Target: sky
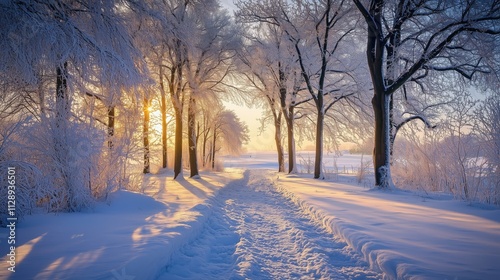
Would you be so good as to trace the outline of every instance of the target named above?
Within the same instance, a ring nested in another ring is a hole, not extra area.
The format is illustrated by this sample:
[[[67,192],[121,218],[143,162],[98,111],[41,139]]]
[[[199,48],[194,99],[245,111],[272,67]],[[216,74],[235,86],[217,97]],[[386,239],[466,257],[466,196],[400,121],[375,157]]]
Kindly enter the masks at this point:
[[[234,111],[240,119],[242,121],[246,124],[249,130],[249,142],[244,146],[245,150],[250,151],[272,151],[276,149],[274,142],[274,135],[272,130],[272,126],[266,125],[266,129],[262,132],[260,130],[261,124],[259,120],[263,114],[263,109],[254,107],[250,108],[244,105],[239,105],[232,103],[224,102],[225,107],[229,110]]]
[[[220,4],[221,3],[223,7],[227,8],[230,12],[235,10],[236,8],[233,2],[233,0],[220,0]]]

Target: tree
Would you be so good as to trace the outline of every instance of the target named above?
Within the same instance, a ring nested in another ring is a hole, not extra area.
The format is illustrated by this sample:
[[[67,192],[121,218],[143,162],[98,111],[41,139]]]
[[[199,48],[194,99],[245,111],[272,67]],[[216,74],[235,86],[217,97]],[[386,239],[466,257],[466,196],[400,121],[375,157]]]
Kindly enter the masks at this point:
[[[162,27],[166,27],[159,42],[162,52],[160,66],[160,81],[163,81],[163,76],[167,82],[170,99],[174,109],[175,125],[174,160],[174,180],[182,175],[182,170],[183,121],[184,109],[186,94],[185,89],[187,85],[184,73],[186,61],[186,47],[184,39],[189,37],[189,34],[192,30],[189,15],[190,1],[183,1],[159,2],[153,7],[163,13],[159,19]],[[164,104],[161,109],[165,109]],[[152,13],[156,12],[153,8]],[[164,73],[162,69],[166,70]]]
[[[227,15],[221,11],[217,1],[192,1],[176,0],[174,1],[153,1],[148,8],[148,12],[157,22],[156,26],[162,31],[157,34],[158,38],[154,40],[153,49],[157,54],[159,74],[158,79],[162,96],[163,150],[164,166],[166,159],[166,116],[165,93],[167,88],[174,109],[175,125],[174,164],[174,179],[182,174],[182,155],[185,107],[187,106],[187,122],[189,154],[191,172],[190,177],[198,176],[196,141],[196,118],[197,104],[203,96],[209,92],[216,92],[220,90],[219,86],[231,70],[230,61],[234,40],[237,37]]]
[[[449,120],[445,128],[448,137],[442,141],[444,146],[448,150],[449,160],[448,174],[444,176],[454,177],[450,181],[454,183],[450,184],[455,190],[453,192],[468,201],[473,200],[474,195],[472,190],[474,185],[474,180],[476,176],[475,168],[477,164],[473,161],[477,161],[481,153],[480,152],[481,147],[477,144],[477,140],[474,134],[473,128],[474,122],[474,111],[477,101],[472,98],[468,92],[459,97],[450,105]]]
[[[161,111],[161,119],[162,133],[161,137],[162,147],[162,167],[165,168],[167,167],[168,158],[167,157],[167,126],[167,99],[164,77],[165,79],[164,72],[163,57],[164,49],[163,51],[164,46],[160,46],[160,50],[161,54],[159,59],[158,72],[159,70],[158,78],[160,87],[161,105],[160,109]]]
[[[215,167],[215,156],[217,151],[224,147],[230,153],[237,154],[241,152],[242,147],[248,140],[248,129],[246,125],[242,123],[233,111],[227,110],[221,110],[216,116],[214,120],[213,137],[211,151],[211,165],[213,170]]]
[[[259,37],[252,36],[252,32],[248,32],[247,37],[251,43],[247,48],[246,52],[242,54],[241,59],[252,74],[246,76],[249,81],[258,91],[260,96],[265,99],[271,111],[275,128],[275,139],[278,155],[278,160],[279,172],[284,172],[284,151],[282,143],[282,118],[285,121],[287,130],[288,154],[288,173],[297,173],[296,163],[294,124],[296,119],[299,118],[294,109],[301,104],[313,100],[310,98],[299,98],[298,95],[301,89],[302,79],[293,46],[289,41],[284,32],[279,26],[264,24],[260,24],[258,29]]]
[[[492,186],[496,194],[493,202],[496,204],[500,204],[500,94],[495,92],[481,103],[476,113],[478,117],[479,123],[477,127],[482,143],[485,149],[485,157],[488,163],[488,168],[490,176],[492,180]]]
[[[140,21],[142,33],[144,53],[147,55],[150,71],[160,94],[160,103],[162,130],[161,140],[162,144],[162,167],[167,167],[167,98],[173,107],[175,123],[174,146],[174,179],[182,176],[182,156],[184,123],[183,119],[184,115],[185,103],[187,96],[187,83],[184,71],[187,61],[186,46],[187,40],[194,29],[194,24],[191,17],[192,10],[199,1],[177,0],[168,1],[157,0],[143,2],[139,1],[130,2],[131,8],[143,16]]]
[[[54,180],[53,184],[64,188],[65,195],[59,195],[66,199],[67,209],[74,211],[86,206],[92,195],[92,186],[88,169],[73,164],[72,150],[76,144],[76,136],[82,137],[83,130],[90,129],[88,124],[79,124],[73,111],[76,93],[85,93],[90,86],[99,85],[103,90],[101,96],[109,108],[108,139],[111,143],[114,124],[113,109],[122,90],[138,84],[143,81],[142,71],[139,54],[133,45],[124,16],[129,12],[126,8],[120,10],[116,8],[114,1],[34,1],[5,1],[0,4],[0,21],[2,26],[7,26],[0,31],[0,44],[4,52],[0,60],[0,74],[6,83],[25,85],[43,89],[39,91],[41,114],[40,120],[49,128],[40,132],[52,135],[49,150],[45,152],[50,161],[44,163],[51,171],[51,176]],[[42,82],[46,77],[53,77],[51,83],[53,92],[51,96],[41,92],[46,87]],[[90,153],[85,153],[89,162],[93,160]],[[35,127],[39,124],[31,124]]]
[[[343,54],[347,53],[347,47],[343,46],[356,27],[357,19],[352,17],[352,7],[343,1],[328,0],[317,3],[297,0],[289,2],[279,0],[273,4],[263,1],[239,1],[240,10],[239,15],[252,22],[263,22],[280,27],[287,34],[288,38],[293,44],[306,89],[314,103],[316,108],[316,128],[315,139],[316,145],[314,178],[320,179],[324,178],[322,167],[324,122],[325,114],[336,103],[356,93],[355,82],[349,68],[349,61]]]
[[[291,67],[283,67],[283,63],[278,63],[278,74],[281,109],[287,126],[287,137],[288,159],[288,173],[291,174],[297,173],[296,155],[295,126],[295,120],[302,117],[295,111],[298,106],[311,100],[310,98],[306,98],[299,101],[297,99],[299,93],[301,89],[302,79],[298,70]],[[290,80],[293,80],[291,87],[288,85]]]
[[[185,73],[188,83],[190,91],[188,105],[188,138],[190,170],[190,177],[199,177],[198,165],[197,138],[197,113],[200,109],[197,105],[202,103],[206,106],[212,106],[217,103],[222,94],[228,94],[226,90],[228,88],[227,83],[231,75],[235,70],[233,59],[241,45],[240,32],[232,22],[230,17],[225,10],[221,10],[220,6],[216,3],[210,3],[201,4],[196,8],[193,17],[196,26],[186,43],[186,68]]]
[[[488,37],[499,34],[500,4],[497,0],[486,1],[433,1],[429,0],[411,1],[395,1],[371,0],[366,4],[359,0],[352,0],[367,22],[367,62],[371,75],[373,87],[372,103],[375,120],[374,164],[376,185],[382,188],[389,188],[393,186],[390,169],[390,152],[393,94],[410,82],[423,83],[429,72],[455,71],[465,78],[470,79],[475,73],[488,72],[488,67],[482,62],[476,42],[485,42],[482,47],[486,47],[489,41]]]
[[[211,154],[209,151],[207,154],[207,146],[209,143],[209,139],[212,132],[213,126],[212,124],[214,115],[213,112],[213,108],[202,107],[202,121],[198,123],[198,130],[197,139],[201,139],[201,143],[202,149],[201,153],[202,161],[202,166],[205,167],[209,161]]]
[[[246,68],[243,72],[243,74],[251,87],[257,90],[257,96],[254,100],[266,103],[268,109],[267,114],[260,119],[262,124],[261,128],[263,129],[270,118],[274,126],[274,138],[277,152],[278,162],[278,172],[285,172],[284,151],[282,140],[282,119],[283,113],[280,106],[278,91],[278,86],[275,80],[272,79],[275,61],[267,55],[270,47],[272,49],[273,45],[262,42],[254,42],[254,44],[246,47],[240,54],[240,59]]]

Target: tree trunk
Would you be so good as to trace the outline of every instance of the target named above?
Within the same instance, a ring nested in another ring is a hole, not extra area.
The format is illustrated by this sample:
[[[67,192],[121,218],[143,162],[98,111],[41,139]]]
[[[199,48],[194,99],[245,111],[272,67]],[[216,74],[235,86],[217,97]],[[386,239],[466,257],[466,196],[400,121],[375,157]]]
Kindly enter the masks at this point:
[[[287,98],[286,77],[285,73],[282,68],[281,63],[282,62],[278,62],[279,80],[280,103],[283,116],[285,117],[287,128],[288,156],[288,160],[289,166],[288,170],[289,174],[296,173],[295,154],[295,145],[293,129],[294,121],[294,107],[293,103],[287,106]]]
[[[176,179],[182,173],[182,134],[183,130],[182,117],[182,110],[174,106],[175,116],[175,136],[174,159],[174,179]]]
[[[114,164],[116,164],[115,160],[113,153],[114,142],[113,142],[115,131],[115,106],[109,106],[108,109],[108,122],[107,126],[108,134],[108,148],[109,150],[108,159],[110,166]],[[107,184],[107,188],[108,187],[112,184],[112,182],[108,180]]]
[[[67,205],[70,211],[76,210],[76,206],[74,203],[74,192],[73,187],[70,181],[67,166],[70,161],[68,157],[69,155],[69,148],[66,136],[67,134],[67,124],[70,112],[69,97],[67,86],[67,61],[63,65],[56,68],[56,109],[55,116],[56,120],[53,137],[54,137],[54,150],[57,161],[57,165],[64,181],[65,187],[68,192],[68,196]]]
[[[374,112],[375,126],[375,139],[373,157],[374,168],[376,184],[379,188],[392,188],[393,186],[390,170],[390,148],[391,150],[390,139],[390,96],[382,92],[375,92],[372,102]]]
[[[108,148],[111,149],[113,148],[113,142],[115,123],[115,106],[109,106],[108,109],[108,129],[107,127],[108,133]]]
[[[150,118],[149,105],[150,101],[146,98],[144,98],[143,113],[144,111],[143,130],[143,134],[144,156],[144,164],[143,173],[145,174],[150,173],[150,156],[149,135],[149,126]]]
[[[38,94],[40,105],[40,114],[42,117],[46,117],[45,112],[46,114],[45,101],[45,94],[43,86],[43,79],[40,75],[38,83]]]
[[[386,94],[386,88],[384,74],[384,50],[386,46],[382,40],[377,36],[382,27],[381,10],[382,6],[382,0],[376,0],[376,3],[372,4],[370,12],[373,16],[372,20],[376,22],[376,27],[372,26],[368,28],[366,53],[368,65],[370,71],[372,82],[374,89],[374,95],[372,99],[372,105],[374,112],[375,129],[374,134],[374,139],[373,162],[376,185],[380,188],[389,188],[393,186],[390,170],[390,127],[391,123],[390,116],[390,95]],[[390,72],[389,75],[390,77],[394,75],[393,68],[390,67],[385,70]]]
[[[66,122],[69,116],[69,98],[67,90],[67,62],[65,62],[62,67],[57,67],[56,72],[57,75],[56,80],[56,127],[65,130]]]
[[[183,64],[181,60],[182,55],[178,53],[177,54],[179,61],[177,65],[176,65],[171,69],[169,81],[169,88],[171,99],[173,106],[175,114],[175,132],[174,155],[174,178],[175,180],[180,174],[183,178],[182,174],[183,168],[182,164],[183,134],[183,117],[184,101],[184,97],[182,89],[182,72]],[[178,41],[179,46],[180,48],[180,42]],[[180,49],[176,50],[180,52]]]
[[[215,169],[215,161],[216,147],[217,129],[218,128],[214,128],[213,136],[212,147],[212,153],[211,160],[212,170]]]
[[[167,110],[166,97],[165,86],[163,80],[163,68],[160,64],[159,79],[160,84],[161,100],[161,108],[162,130],[162,134],[161,138],[162,144],[162,167],[165,168],[167,167],[167,116],[166,118]]]
[[[190,169],[190,177],[199,177],[198,165],[197,160],[197,146],[195,124],[195,108],[196,104],[194,98],[190,97],[189,101],[188,114],[188,141]]]
[[[323,143],[324,117],[323,110],[321,109],[322,110],[318,110],[317,114],[316,133],[316,139],[315,160],[314,179],[324,179],[322,168]]]
[[[394,102],[393,95],[390,95],[386,98],[389,98],[389,133],[390,139],[389,146],[390,148],[389,150],[390,162],[391,167],[393,163],[392,160],[394,152],[394,146],[396,135],[396,131],[394,119]]]
[[[207,128],[207,125],[205,121],[205,128],[204,126],[205,131],[203,133],[203,145],[202,149],[203,167],[207,166],[206,165],[207,161],[206,147],[208,140],[210,129],[211,128]]]
[[[287,128],[288,151],[288,158],[289,168],[288,170],[289,174],[293,174],[297,173],[296,166],[295,140],[294,137],[294,111],[293,107],[290,107],[288,111],[288,117],[286,118]]]
[[[283,146],[281,140],[281,113],[278,118],[275,119],[275,141],[277,150],[278,158],[278,164],[279,166],[278,171],[281,172],[285,172],[284,161],[284,151]]]
[[[66,140],[67,130],[67,123],[69,116],[70,110],[69,103],[69,99],[67,85],[67,63],[65,62],[62,67],[57,67],[56,72],[56,110],[55,115],[56,121],[55,125],[54,142],[54,148],[56,156],[59,160],[61,164],[67,164],[65,159],[68,155],[68,144]]]

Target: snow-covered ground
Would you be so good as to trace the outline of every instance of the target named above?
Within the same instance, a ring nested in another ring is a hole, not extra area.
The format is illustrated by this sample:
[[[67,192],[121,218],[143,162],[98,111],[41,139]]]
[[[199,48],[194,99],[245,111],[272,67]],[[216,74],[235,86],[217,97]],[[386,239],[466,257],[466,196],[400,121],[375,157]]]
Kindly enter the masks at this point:
[[[352,279],[379,279],[381,275],[369,270],[367,263],[362,262],[358,255],[353,255],[346,243],[325,230],[320,224],[314,223],[309,215],[302,212],[298,206],[278,192],[272,181],[272,171],[255,169],[245,171],[243,178],[232,183],[221,191],[214,206],[214,212],[200,236],[196,241],[182,248],[181,252],[167,267],[160,280],[189,279]]]
[[[439,194],[419,194],[402,191],[383,192],[372,189],[365,183],[360,185],[353,176],[336,176],[324,181],[311,179],[310,174],[288,175],[275,173],[276,184],[281,193],[292,200],[324,227],[345,242],[368,261],[372,269],[382,272],[385,278],[392,279],[500,279],[500,209],[491,206],[479,205],[470,205],[465,202],[455,200],[450,196]],[[359,168],[362,156],[346,154],[335,158],[337,166],[349,166]],[[243,157],[239,161],[234,157],[231,162],[233,167],[247,168],[247,158]],[[260,162],[271,161],[273,155],[267,154],[252,155]],[[271,166],[276,169],[276,165]]]
[[[472,206],[442,195],[430,195],[426,197],[403,191],[383,192],[371,190],[366,183],[358,186],[356,178],[340,175],[325,181],[312,180],[309,174],[289,176],[275,172],[275,158],[274,154],[255,153],[238,158],[228,157],[225,164],[227,168],[225,173],[203,174],[201,180],[172,181],[171,174],[148,175],[145,179],[145,194],[122,191],[113,194],[109,204],[100,204],[87,213],[40,214],[26,217],[16,230],[16,273],[8,272],[6,237],[9,230],[0,228],[0,253],[4,256],[0,265],[0,279],[300,279],[376,279],[382,277],[389,279],[500,279],[500,209]],[[352,165],[361,162],[359,156],[345,155],[335,159],[337,166]]]
[[[114,279],[118,280],[131,279],[155,279],[164,266],[181,246],[198,235],[211,211],[207,204],[218,191],[229,182],[242,176],[241,172],[228,173],[202,174],[202,180],[186,179],[182,181],[172,181],[172,174],[149,175],[144,178],[145,194],[123,191],[114,193],[107,204],[99,204],[92,210],[86,213],[39,214],[26,217],[16,228],[16,264],[14,274],[7,270],[10,265],[7,261],[8,247],[6,240],[8,232],[7,228],[0,228],[0,252],[3,257],[0,263],[0,279],[83,279]]]
[[[302,210],[312,215],[334,234],[346,242],[359,253],[363,255],[373,268],[384,273],[388,279],[500,279],[500,209],[485,209],[472,207],[463,202],[440,196],[435,198],[418,196],[411,193],[399,191],[385,192],[371,190],[357,185],[350,180],[345,183],[320,181],[292,176],[280,176],[279,181],[280,190],[301,206]]]

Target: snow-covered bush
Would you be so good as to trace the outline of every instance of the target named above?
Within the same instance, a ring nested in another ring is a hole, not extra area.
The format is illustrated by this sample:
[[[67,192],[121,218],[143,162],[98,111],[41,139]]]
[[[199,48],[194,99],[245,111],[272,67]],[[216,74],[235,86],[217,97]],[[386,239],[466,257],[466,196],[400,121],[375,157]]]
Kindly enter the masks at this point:
[[[393,166],[393,175],[396,185],[401,188],[414,189],[426,192],[443,192],[453,194],[456,198],[472,202],[476,201],[493,204],[498,204],[498,195],[490,171],[483,157],[484,147],[471,132],[460,136],[454,135],[449,135],[446,128],[433,131],[427,131],[424,137],[409,137],[399,141],[395,147],[397,151]]]
[[[105,192],[107,180],[101,175],[107,171],[106,165],[101,164],[106,154],[102,154],[104,139],[103,134],[88,125],[68,122],[65,130],[56,127],[56,122],[52,119],[45,119],[40,122],[35,122],[24,128],[20,133],[19,145],[23,147],[19,152],[21,157],[37,167],[48,181],[57,191],[58,195],[45,197],[50,211],[60,211],[64,210],[77,211],[92,205],[95,197],[99,197]]]
[[[16,140],[19,139],[18,133],[22,126],[26,125],[28,120],[24,119],[13,123],[11,120],[5,119],[0,126],[0,134],[2,137],[0,140],[0,184],[3,186],[0,189],[0,205],[8,206],[8,185],[12,185],[16,188],[14,189],[15,201],[15,217],[22,219],[26,214],[30,214],[36,207],[40,206],[45,197],[52,197],[57,194],[43,175],[40,169],[36,166],[23,160],[20,153],[21,149]],[[8,215],[6,206],[0,209],[0,226],[5,226]]]
[[[300,172],[303,173],[311,174],[314,167],[314,161],[310,154],[308,152],[307,157],[305,157],[301,155],[299,157],[299,166],[301,167]]]
[[[22,219],[25,215],[30,214],[39,207],[44,206],[45,202],[51,198],[57,196],[57,192],[49,183],[38,168],[32,164],[20,161],[10,160],[0,160],[0,184],[5,187],[0,188],[0,205],[8,206],[8,181],[8,169],[13,170],[14,181],[15,191],[15,218]],[[6,218],[9,216],[7,212],[8,208],[3,206],[0,210],[0,226],[6,226],[7,222]]]
[[[39,121],[18,121],[11,125],[5,123],[0,126],[0,133],[2,137],[0,144],[0,183],[7,187],[7,169],[12,166],[16,171],[16,212],[18,218],[30,213],[37,209],[51,212],[56,211],[78,211],[92,206],[96,200],[105,199],[108,193],[122,187],[129,188],[136,188],[142,186],[142,179],[132,166],[125,164],[130,161],[129,156],[135,155],[132,141],[118,138],[114,138],[113,149],[109,148],[105,131],[84,123],[72,122],[66,122],[64,130],[56,126],[56,119],[44,118]],[[7,188],[1,188],[0,192],[2,205],[6,205],[7,193]],[[4,220],[6,213],[6,209],[2,208],[0,214]]]
[[[478,123],[476,127],[478,134],[480,143],[484,148],[484,158],[485,169],[483,169],[485,180],[490,187],[484,190],[485,196],[490,198],[489,203],[500,204],[500,91],[494,92],[480,104],[476,112],[478,116]]]
[[[362,154],[360,161],[360,165],[356,173],[356,178],[358,183],[362,183],[366,178],[367,174],[370,174],[370,169],[372,168],[372,164],[371,160],[368,160],[364,158],[364,154]]]
[[[224,171],[224,167],[223,160],[222,160],[218,158],[215,161],[213,171],[222,172]]]

